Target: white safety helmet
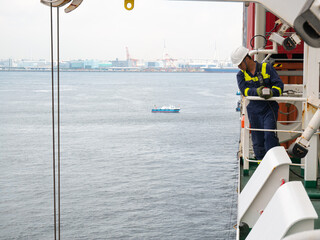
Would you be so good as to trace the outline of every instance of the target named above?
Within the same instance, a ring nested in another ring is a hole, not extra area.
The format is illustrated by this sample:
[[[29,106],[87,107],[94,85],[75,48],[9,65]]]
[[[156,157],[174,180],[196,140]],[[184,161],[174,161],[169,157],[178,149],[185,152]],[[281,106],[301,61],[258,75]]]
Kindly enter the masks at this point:
[[[231,60],[233,64],[238,66],[243,60],[249,52],[249,49],[246,48],[242,46],[241,46],[234,50],[234,51],[231,56]]]

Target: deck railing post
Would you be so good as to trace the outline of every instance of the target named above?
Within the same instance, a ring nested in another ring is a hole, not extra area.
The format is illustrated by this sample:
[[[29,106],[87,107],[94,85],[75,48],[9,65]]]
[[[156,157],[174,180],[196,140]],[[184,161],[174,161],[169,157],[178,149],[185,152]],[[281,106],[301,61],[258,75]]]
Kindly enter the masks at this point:
[[[303,97],[310,99],[319,99],[319,81],[320,53],[320,49],[313,48],[309,46],[305,42],[304,49],[304,65],[303,82],[304,88]],[[304,173],[305,187],[315,188],[317,185],[318,161],[318,156],[319,136],[314,135],[309,142],[309,149],[308,153],[305,158],[305,171]],[[315,114],[316,108],[312,107],[313,106],[305,102],[304,107],[304,119],[303,129],[305,129],[313,116]]]
[[[246,98],[244,98],[244,106],[243,111],[245,119],[244,124],[244,128],[242,128],[243,134],[242,133],[243,139],[241,139],[242,144],[243,162],[243,174],[244,176],[248,176],[249,174],[249,161],[246,160],[249,159],[249,155],[250,139],[250,133],[248,129],[249,127],[249,121],[247,111],[247,107],[249,100]]]

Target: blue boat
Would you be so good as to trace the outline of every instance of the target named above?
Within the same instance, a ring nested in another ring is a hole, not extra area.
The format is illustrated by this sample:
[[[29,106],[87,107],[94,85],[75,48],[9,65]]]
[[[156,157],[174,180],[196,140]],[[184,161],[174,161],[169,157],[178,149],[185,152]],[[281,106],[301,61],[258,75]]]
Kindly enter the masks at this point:
[[[153,113],[179,113],[180,109],[180,108],[175,107],[171,105],[169,106],[164,106],[160,108],[157,108],[155,105],[154,108],[152,110]]]

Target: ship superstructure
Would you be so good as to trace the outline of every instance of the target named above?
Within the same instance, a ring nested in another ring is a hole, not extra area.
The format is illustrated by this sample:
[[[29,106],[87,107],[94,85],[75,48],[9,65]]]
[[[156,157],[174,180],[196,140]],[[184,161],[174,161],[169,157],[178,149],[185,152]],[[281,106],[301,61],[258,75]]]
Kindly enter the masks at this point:
[[[252,150],[251,131],[275,131],[273,130],[251,129],[246,110],[247,104],[253,100],[264,100],[259,97],[242,97],[240,118],[241,122],[241,138],[239,148],[239,185],[237,235],[237,239],[309,239],[309,237],[319,238],[319,224],[318,218],[320,211],[318,201],[320,192],[317,181],[318,177],[319,145],[319,67],[320,58],[319,45],[306,36],[312,32],[305,29],[303,33],[297,25],[303,17],[305,28],[311,22],[304,17],[312,15],[304,13],[316,3],[319,9],[319,2],[313,1],[299,1],[299,4],[305,4],[301,11],[296,10],[299,5],[286,5],[287,11],[296,14],[296,19],[290,14],[281,14],[281,3],[273,12],[273,1],[259,1],[263,4],[254,3],[248,3],[244,5],[244,45],[251,50],[249,54],[259,62],[268,62],[274,66],[285,85],[283,96],[270,99],[278,102],[280,106],[276,132],[282,146],[272,148],[261,161],[256,160]],[[320,29],[315,24],[314,33]]]

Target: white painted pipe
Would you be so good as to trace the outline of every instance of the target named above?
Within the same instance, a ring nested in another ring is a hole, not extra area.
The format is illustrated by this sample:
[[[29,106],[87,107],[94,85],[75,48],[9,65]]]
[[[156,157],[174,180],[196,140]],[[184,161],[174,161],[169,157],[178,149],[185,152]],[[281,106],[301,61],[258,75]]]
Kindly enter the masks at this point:
[[[314,115],[311,119],[307,127],[303,133],[301,137],[307,140],[308,141],[310,141],[311,138],[315,132],[316,132],[320,125],[320,110],[319,107]]]
[[[255,37],[254,42],[254,47],[255,49],[264,48],[265,43],[265,39],[260,36],[264,36],[265,36],[266,32],[266,11],[264,7],[260,4],[256,4],[255,7],[255,35],[262,35]],[[263,62],[261,61],[265,58],[265,54],[259,54],[255,56],[255,60],[259,62]]]
[[[271,49],[261,49],[251,50],[249,53],[250,56],[252,56],[252,55],[260,53],[265,54],[276,54],[277,52],[277,43],[273,42],[273,48]]]

